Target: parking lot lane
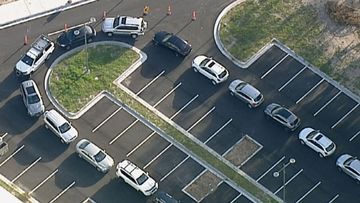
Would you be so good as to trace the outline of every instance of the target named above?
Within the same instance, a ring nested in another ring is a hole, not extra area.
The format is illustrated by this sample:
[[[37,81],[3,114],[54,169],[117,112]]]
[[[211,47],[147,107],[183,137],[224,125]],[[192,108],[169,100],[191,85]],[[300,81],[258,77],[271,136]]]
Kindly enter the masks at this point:
[[[240,193],[226,183],[224,182],[222,182],[216,189],[216,190],[207,195],[201,202],[208,203],[231,202],[235,197],[237,197],[239,194]]]
[[[53,176],[47,180],[44,184],[31,194],[40,202],[48,202],[60,193],[66,186],[64,187],[59,187],[57,184],[56,186],[55,176]],[[72,181],[68,180],[65,181],[67,185],[72,183]]]
[[[314,183],[308,190],[307,192],[303,194],[300,198],[295,201],[295,203],[304,202],[325,202],[329,201],[329,198],[331,198],[331,194],[330,196],[329,193],[323,190],[321,186],[321,181]],[[352,201],[348,199],[347,203]]]
[[[233,124],[229,124],[221,131],[209,141],[208,140],[207,145],[221,155],[222,154],[223,154],[231,147],[240,140],[243,135],[244,137],[244,134],[238,129],[233,126]]]
[[[160,180],[183,160],[187,157],[187,155],[176,147],[172,145],[168,150],[167,150],[159,157],[148,166],[146,170],[148,171],[155,180],[160,181]]]
[[[262,75],[266,72],[267,72],[270,67],[272,67],[285,56],[286,56],[286,53],[276,46],[273,46],[269,49],[262,55],[253,63],[249,66],[249,70],[255,74],[260,77]]]
[[[304,96],[304,95],[309,94],[308,92],[313,90],[312,88],[321,84],[318,82],[322,82],[322,78],[313,72],[309,69],[306,69],[303,71],[293,80],[284,88],[282,89],[281,93],[286,95],[289,98],[296,102]]]
[[[182,88],[180,87],[172,94],[171,94],[156,107],[157,109],[165,115],[172,119],[174,118],[183,111],[187,111],[187,107],[193,102],[197,100],[198,95],[192,95],[188,93]]]
[[[358,104],[345,115],[334,124],[331,128],[337,132],[344,134],[349,138],[353,135],[357,133],[360,129],[360,104]]]
[[[247,198],[245,197],[247,196],[242,195],[240,196],[239,197],[234,200],[236,201],[232,201],[229,203],[252,203],[252,201]]]
[[[76,181],[73,186],[69,185],[70,186],[67,190],[63,190],[63,193],[53,202],[61,202],[68,203],[72,202],[81,203],[87,196],[81,191],[76,186]]]

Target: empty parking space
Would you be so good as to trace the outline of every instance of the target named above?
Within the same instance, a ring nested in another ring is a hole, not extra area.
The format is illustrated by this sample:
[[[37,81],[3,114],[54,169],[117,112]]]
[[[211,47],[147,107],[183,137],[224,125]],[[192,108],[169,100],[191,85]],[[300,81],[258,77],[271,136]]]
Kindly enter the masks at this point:
[[[332,129],[341,134],[346,135],[344,136],[350,139],[350,138],[360,131],[360,103],[353,107],[353,108],[334,124],[333,123]]]
[[[221,155],[223,154],[241,139],[244,134],[242,133],[236,128],[231,124],[228,124],[220,131],[207,142],[206,144],[214,150]]]
[[[224,182],[222,182],[218,187],[204,198],[202,202],[206,203],[207,202],[229,202],[229,203],[236,198],[239,194],[239,192],[234,189],[226,183]]]

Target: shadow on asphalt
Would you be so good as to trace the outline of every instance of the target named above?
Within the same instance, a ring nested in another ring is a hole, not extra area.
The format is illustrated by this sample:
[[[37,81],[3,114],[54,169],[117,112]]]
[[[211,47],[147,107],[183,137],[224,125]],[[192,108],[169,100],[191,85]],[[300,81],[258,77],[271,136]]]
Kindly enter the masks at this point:
[[[14,72],[11,72],[2,82],[1,80],[0,87],[0,101],[3,101],[7,99],[12,93],[18,89],[19,89],[20,85],[19,81],[18,81]]]

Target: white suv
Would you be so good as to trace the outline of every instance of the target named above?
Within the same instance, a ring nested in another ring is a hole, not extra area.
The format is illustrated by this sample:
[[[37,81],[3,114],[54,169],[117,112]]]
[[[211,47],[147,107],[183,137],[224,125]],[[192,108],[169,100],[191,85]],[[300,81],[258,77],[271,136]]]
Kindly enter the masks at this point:
[[[209,57],[202,55],[200,55],[195,57],[192,63],[193,70],[200,73],[206,77],[211,80],[214,85],[221,83],[227,80],[227,79],[229,75],[228,71],[219,63],[217,62],[213,59]]]
[[[116,173],[117,177],[121,177],[127,183],[133,187],[134,189],[139,190],[146,196],[149,196],[153,194],[157,191],[158,187],[158,183],[146,173],[144,171],[128,160],[124,160],[118,164]]]
[[[336,146],[334,142],[324,135],[319,131],[311,128],[305,128],[299,133],[299,137],[301,144],[305,144],[318,153],[320,157],[324,157],[329,156],[335,152]]]
[[[147,22],[142,19],[144,18],[140,17],[120,16],[118,16],[114,18],[105,18],[105,19],[102,25],[102,31],[108,35],[108,36],[112,36],[113,34],[117,34],[130,35],[131,37],[135,39],[136,38],[140,35],[144,35],[145,31],[147,28]]]
[[[61,142],[68,144],[73,141],[78,137],[78,131],[60,114],[55,110],[53,109],[44,113],[44,117],[45,127],[50,130],[61,139]]]

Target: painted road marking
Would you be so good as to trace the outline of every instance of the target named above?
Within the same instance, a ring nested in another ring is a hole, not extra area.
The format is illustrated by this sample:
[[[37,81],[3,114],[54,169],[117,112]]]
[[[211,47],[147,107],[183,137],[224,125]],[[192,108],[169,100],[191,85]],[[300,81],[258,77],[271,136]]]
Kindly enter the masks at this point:
[[[94,200],[89,197],[88,197],[81,203],[96,203]]]
[[[138,95],[140,94],[148,87],[160,77],[165,73],[165,70],[164,70],[161,72],[147,84],[141,89],[140,89],[138,93],[135,94]]]
[[[339,194],[335,195],[328,203],[331,203],[335,201],[339,196]]]
[[[134,125],[140,120],[137,119],[133,122],[125,129],[119,134],[109,142],[109,145],[113,144],[116,140],[126,132]]]
[[[230,118],[227,122],[214,133],[203,143],[205,144],[209,141],[215,136],[224,128],[232,121],[232,118]]]
[[[181,86],[182,83],[180,83],[182,82],[178,83],[178,85],[177,85],[173,88],[164,96],[152,107],[156,107],[158,105],[165,99],[173,92],[180,86]]]
[[[339,92],[332,98],[324,105],[316,112],[312,115],[315,116],[319,113],[330,103],[343,91],[339,90]]]
[[[8,157],[0,164],[0,167],[3,165],[10,159],[15,155],[21,150],[23,149],[25,145],[23,145],[20,147]]]
[[[230,200],[230,203],[234,203],[236,200],[242,196],[242,193],[239,194],[239,195],[235,197],[231,202]]]
[[[290,55],[288,54],[286,55],[278,62],[272,67],[264,74],[261,76],[261,80],[262,79],[265,77],[275,68],[286,58],[288,58],[286,57]]]
[[[170,118],[171,120],[175,117],[183,110],[195,100],[199,95],[198,94],[196,95],[189,101],[180,109],[172,116]]]
[[[31,168],[38,162],[41,160],[41,157],[40,157],[37,159],[31,164],[26,168],[12,180],[11,183],[13,183],[18,179]]]
[[[53,203],[54,202],[62,195],[72,187],[75,183],[75,181],[74,181],[69,185],[61,192],[55,197],[50,201],[49,202],[49,203]]]
[[[349,139],[350,142],[354,139],[360,134],[360,129],[356,134]]]
[[[214,110],[215,110],[215,106],[212,108],[205,114],[199,119],[190,127],[186,130],[188,132],[192,129],[199,123],[208,115]]]
[[[274,164],[266,171],[259,177],[256,179],[256,182],[260,181],[260,179],[261,179],[269,172],[275,167],[282,161],[285,159],[285,156],[284,156],[281,158]]]
[[[189,155],[184,159],[176,166],[171,170],[163,177],[160,179],[160,183],[161,182],[166,178],[174,171],[188,159],[191,157]]]
[[[301,201],[310,193],[317,187],[319,187],[317,186],[321,184],[321,181],[320,181],[315,185],[306,193],[298,200],[295,202],[298,203]]]
[[[144,170],[145,169],[159,157],[174,144],[170,143],[169,144],[169,145],[158,154],[156,155],[158,156],[156,156],[149,162],[144,166]]]
[[[97,126],[91,131],[94,132],[104,124],[111,118],[119,111],[123,108],[122,106],[120,107],[116,110],[109,116]]]
[[[285,182],[285,186],[289,183],[303,171],[303,169],[300,170],[293,176],[287,181]],[[275,191],[274,194],[276,194],[281,190],[283,189],[284,185],[283,185]]]
[[[9,133],[4,133],[0,138],[0,140],[3,140],[8,134]]]
[[[334,128],[341,122],[352,112],[360,105],[360,103],[359,103],[355,106],[347,113],[333,125],[331,128],[332,130]]]
[[[194,182],[207,171],[209,170],[205,169],[203,171],[192,180],[186,185],[181,189],[181,191],[193,199],[194,201],[199,202],[201,201],[198,200],[186,191],[187,186],[188,187]]]
[[[148,136],[140,143],[127,154],[125,155],[128,157],[141,146],[155,134],[157,133],[154,131]]]
[[[45,182],[55,175],[58,171],[58,169],[57,169],[53,172],[46,178],[42,181],[29,192],[29,194],[31,194],[44,184]]]
[[[323,79],[321,80],[307,92],[300,98],[296,101],[296,105],[297,104],[303,99],[316,88],[326,79]]]
[[[297,77],[300,73],[306,69],[306,66],[303,67],[303,68],[290,79],[281,87],[277,90],[280,91],[284,88]]]

